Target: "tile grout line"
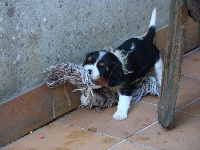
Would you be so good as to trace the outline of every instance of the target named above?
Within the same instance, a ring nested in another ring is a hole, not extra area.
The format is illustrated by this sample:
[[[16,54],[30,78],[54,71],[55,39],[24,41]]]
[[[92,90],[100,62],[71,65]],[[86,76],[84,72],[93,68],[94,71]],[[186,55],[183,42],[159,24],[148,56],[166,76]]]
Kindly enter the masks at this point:
[[[200,80],[200,78],[188,75],[182,74],[182,76],[195,79]]]
[[[132,144],[133,144],[147,148],[149,148],[155,150],[159,150],[157,149],[152,147],[142,144],[135,142],[130,141],[126,139],[122,140],[119,142],[115,144],[106,150],[111,150],[117,146],[124,142],[128,142]]]
[[[152,147],[142,144],[135,142],[130,141],[130,143],[131,143],[141,146],[155,150],[159,150],[157,149]]]
[[[200,117],[200,115],[195,114],[183,111],[177,111],[185,114],[188,114],[194,116]]]
[[[119,142],[108,149],[109,150],[110,150],[116,146],[122,143],[123,142],[128,141],[129,142],[131,141],[127,140],[128,138],[143,131],[144,130],[152,126],[158,122],[159,121],[156,121],[152,123],[140,130],[128,136],[124,139],[121,139],[123,140]],[[149,146],[144,145],[143,146],[147,147]],[[138,144],[139,144],[139,143],[138,142]]]
[[[101,132],[89,130],[85,128],[71,124],[58,121],[59,123],[67,125],[74,127],[78,129],[80,129],[92,132],[105,136],[117,139],[121,140],[125,140],[122,138],[117,137],[110,135],[106,134]]]
[[[124,139],[119,142],[115,144],[106,150],[110,150],[122,143],[126,141],[126,139]]]
[[[106,134],[101,132],[89,130],[85,128],[77,126],[72,124],[66,123],[59,121],[58,120],[59,123],[68,125],[76,128],[85,130],[97,133],[103,135],[114,138],[122,140],[125,140],[126,142],[127,138],[128,138],[143,131],[144,130],[145,130],[150,127],[159,122],[157,121],[155,121],[142,129],[141,129],[138,131],[130,135],[125,138],[121,138]]]
[[[110,135],[100,132],[95,132],[95,133],[106,136],[117,139],[121,140],[125,140],[122,138],[121,138]],[[88,131],[90,131],[89,129]],[[92,132],[94,132],[93,130]]]
[[[199,97],[195,99],[183,106],[175,110],[175,112],[179,111],[184,108],[197,101],[200,100],[200,97]]]
[[[131,135],[130,134],[127,138],[126,136],[126,139],[141,132],[152,126],[157,123],[159,122],[157,121],[156,121],[152,123],[140,130]]]
[[[156,104],[149,102],[141,100],[141,102],[149,104],[156,106],[158,106],[158,104]]]
[[[101,135],[113,138],[120,140],[121,141],[115,144],[106,150],[110,150],[120,144],[124,142],[128,142],[142,146],[150,148],[151,148],[153,147],[149,147],[149,146],[138,143],[135,143],[128,140],[126,139],[128,138],[140,132],[141,132],[146,129],[152,126],[158,122],[159,121],[156,121],[149,125],[138,131],[133,134],[132,134],[129,136],[125,138],[121,138],[106,134],[101,132],[89,130],[85,128],[73,125],[73,124],[66,123],[59,121],[58,121],[59,123],[67,125],[74,127],[78,129],[80,129],[96,133],[100,135]]]
[[[55,98],[54,94],[53,89],[51,89],[51,93],[52,101],[53,113],[53,117],[52,115],[53,119],[56,118],[55,115],[55,105],[54,96]]]

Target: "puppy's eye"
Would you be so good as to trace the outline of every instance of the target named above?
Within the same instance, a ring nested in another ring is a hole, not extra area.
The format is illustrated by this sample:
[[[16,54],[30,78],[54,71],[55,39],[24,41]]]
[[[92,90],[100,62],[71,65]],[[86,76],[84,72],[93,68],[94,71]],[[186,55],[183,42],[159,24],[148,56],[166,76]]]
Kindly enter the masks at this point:
[[[106,64],[104,62],[100,61],[98,64],[99,67],[104,67]]]

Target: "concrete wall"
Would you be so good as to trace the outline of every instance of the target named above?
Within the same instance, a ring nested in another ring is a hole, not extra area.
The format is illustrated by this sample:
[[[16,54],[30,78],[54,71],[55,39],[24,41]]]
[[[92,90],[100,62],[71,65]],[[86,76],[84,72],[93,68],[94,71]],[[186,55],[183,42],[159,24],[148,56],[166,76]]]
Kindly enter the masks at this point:
[[[0,102],[3,102],[44,82],[42,72],[45,68],[51,65],[68,61],[76,63],[80,63],[84,60],[84,55],[88,52],[100,49],[108,45],[114,47],[120,44],[125,40],[131,37],[147,32],[152,9],[157,7],[157,28],[161,27],[168,24],[169,2],[165,0],[1,0],[0,3]]]

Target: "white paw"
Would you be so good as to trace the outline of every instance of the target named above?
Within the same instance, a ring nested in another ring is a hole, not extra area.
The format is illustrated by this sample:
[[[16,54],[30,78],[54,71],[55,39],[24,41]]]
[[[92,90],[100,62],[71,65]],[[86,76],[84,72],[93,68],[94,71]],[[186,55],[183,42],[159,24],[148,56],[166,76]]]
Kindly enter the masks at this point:
[[[114,119],[117,120],[123,120],[127,118],[127,113],[123,111],[118,111],[120,110],[116,111],[114,115],[113,116]]]

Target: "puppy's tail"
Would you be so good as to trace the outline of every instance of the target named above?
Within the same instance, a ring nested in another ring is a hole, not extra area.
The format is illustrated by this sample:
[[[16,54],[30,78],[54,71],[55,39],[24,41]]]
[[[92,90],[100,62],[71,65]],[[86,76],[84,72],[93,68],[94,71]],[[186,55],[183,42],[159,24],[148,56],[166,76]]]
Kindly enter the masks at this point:
[[[149,26],[149,30],[146,36],[144,37],[147,38],[149,40],[153,41],[155,34],[155,29],[156,15],[156,7],[152,12],[152,14]]]

